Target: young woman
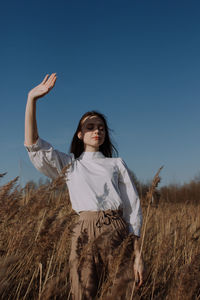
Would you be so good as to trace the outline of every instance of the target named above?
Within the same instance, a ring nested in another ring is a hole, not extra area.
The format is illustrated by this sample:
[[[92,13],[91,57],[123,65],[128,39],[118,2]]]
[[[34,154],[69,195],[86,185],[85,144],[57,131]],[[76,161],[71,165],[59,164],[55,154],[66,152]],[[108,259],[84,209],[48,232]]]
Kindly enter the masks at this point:
[[[27,101],[25,117],[25,140],[24,144],[27,150],[31,161],[38,170],[47,176],[53,179],[57,177],[65,166],[70,165],[66,172],[66,183],[68,187],[72,208],[77,212],[78,220],[74,229],[72,238],[70,260],[69,258],[70,268],[71,291],[72,299],[76,300],[83,299],[94,299],[100,286],[101,278],[103,270],[109,273],[114,266],[116,255],[116,249],[121,249],[120,246],[126,238],[132,236],[133,243],[134,263],[132,268],[127,260],[122,262],[114,279],[115,284],[119,284],[128,279],[127,270],[133,269],[133,275],[139,288],[143,281],[143,264],[139,248],[139,239],[142,222],[142,216],[140,202],[136,189],[125,162],[119,157],[112,158],[112,154],[116,150],[110,141],[109,132],[106,120],[103,114],[95,111],[85,113],[82,117],[79,123],[71,144],[70,153],[66,154],[54,149],[49,143],[39,137],[37,128],[36,117],[36,103],[38,99],[46,94],[54,87],[56,80],[56,72],[50,75],[46,75],[43,81],[29,92]],[[84,249],[84,255],[89,259],[81,259],[80,246]],[[124,256],[127,258],[128,254]]]

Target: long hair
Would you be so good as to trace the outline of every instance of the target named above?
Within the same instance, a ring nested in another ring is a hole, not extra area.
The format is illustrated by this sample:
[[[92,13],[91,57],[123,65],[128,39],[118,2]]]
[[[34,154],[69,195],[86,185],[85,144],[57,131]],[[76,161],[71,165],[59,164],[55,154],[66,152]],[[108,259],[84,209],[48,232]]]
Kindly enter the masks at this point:
[[[88,111],[82,116],[80,120],[77,128],[72,140],[70,148],[70,153],[73,153],[76,159],[77,158],[78,158],[84,150],[84,142],[78,138],[77,133],[82,130],[83,120],[87,117],[96,116],[102,119],[104,123],[105,127],[105,139],[103,144],[99,146],[99,151],[103,153],[105,157],[112,157],[114,153],[117,157],[118,156],[118,152],[114,145],[112,143],[109,134],[110,128],[108,127],[105,115],[97,111]]]

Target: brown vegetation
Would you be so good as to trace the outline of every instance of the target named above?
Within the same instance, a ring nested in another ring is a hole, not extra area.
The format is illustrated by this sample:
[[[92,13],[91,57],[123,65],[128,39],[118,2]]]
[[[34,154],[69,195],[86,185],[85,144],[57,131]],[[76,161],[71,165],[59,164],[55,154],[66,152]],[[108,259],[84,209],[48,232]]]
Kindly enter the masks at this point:
[[[67,189],[63,187],[63,179],[61,178],[49,184],[44,184],[38,187],[27,184],[22,190],[17,184],[18,177],[0,188],[0,299],[68,299],[70,288],[68,276],[68,260],[70,248],[70,239],[76,215],[71,208]],[[142,250],[145,263],[145,280],[143,286],[132,299],[181,299],[200,299],[200,187],[200,181],[196,180],[184,186],[171,186],[160,189],[160,201],[158,207],[151,207],[147,205],[143,205],[144,222],[142,234]],[[122,287],[117,289],[118,296],[123,289],[123,282]],[[105,289],[101,288],[103,294],[109,282],[105,282]],[[147,198],[150,199],[152,190]],[[113,294],[114,299],[118,299]]]

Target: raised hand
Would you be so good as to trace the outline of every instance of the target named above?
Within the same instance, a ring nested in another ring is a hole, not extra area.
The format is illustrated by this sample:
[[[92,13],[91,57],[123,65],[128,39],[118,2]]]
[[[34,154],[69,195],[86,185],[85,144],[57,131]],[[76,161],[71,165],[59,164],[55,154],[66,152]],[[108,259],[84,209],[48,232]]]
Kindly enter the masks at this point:
[[[41,83],[31,90],[29,91],[28,96],[33,99],[36,100],[42,97],[48,93],[54,86],[57,78],[56,75],[56,73],[52,73],[49,77],[49,74],[46,75]]]

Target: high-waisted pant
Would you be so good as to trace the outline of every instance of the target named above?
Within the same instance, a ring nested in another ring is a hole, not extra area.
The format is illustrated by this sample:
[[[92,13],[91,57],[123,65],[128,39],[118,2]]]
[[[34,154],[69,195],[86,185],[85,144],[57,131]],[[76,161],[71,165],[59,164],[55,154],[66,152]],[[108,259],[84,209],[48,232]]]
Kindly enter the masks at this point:
[[[105,211],[86,211],[80,212],[80,216],[77,217],[77,222],[73,230],[70,256],[69,260],[71,289],[71,298],[74,300],[93,300],[100,294],[105,293],[105,297],[102,299],[106,299],[106,295],[113,295],[114,299],[129,299],[125,297],[133,284],[133,235],[131,239],[129,234],[127,224],[122,217],[122,211],[118,210],[107,210]]]

